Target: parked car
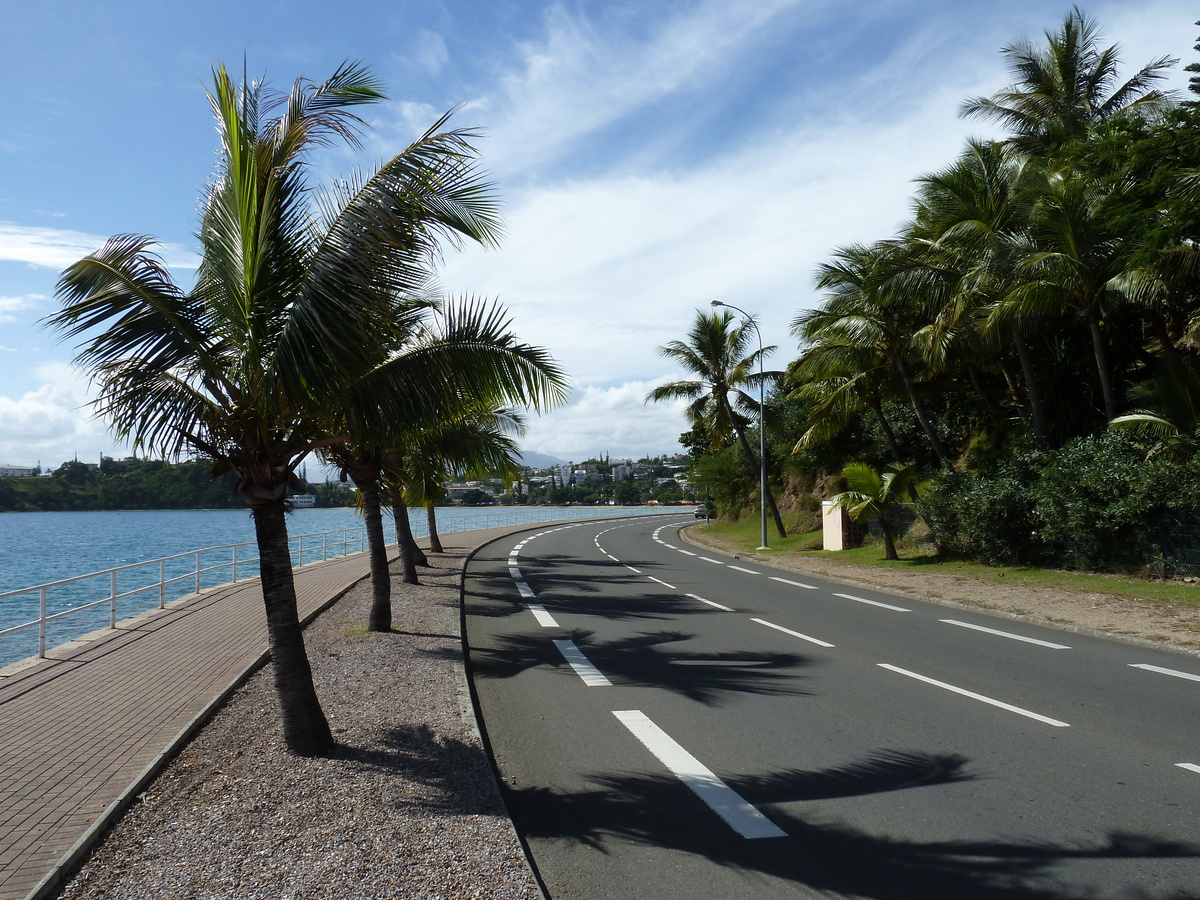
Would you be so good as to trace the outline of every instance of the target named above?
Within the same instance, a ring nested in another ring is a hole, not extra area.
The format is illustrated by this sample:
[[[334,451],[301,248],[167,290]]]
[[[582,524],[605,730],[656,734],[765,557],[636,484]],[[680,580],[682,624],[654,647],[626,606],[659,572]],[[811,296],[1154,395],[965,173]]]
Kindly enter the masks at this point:
[[[694,517],[698,519],[708,519],[708,513],[706,507],[703,505],[696,507],[694,511]]]

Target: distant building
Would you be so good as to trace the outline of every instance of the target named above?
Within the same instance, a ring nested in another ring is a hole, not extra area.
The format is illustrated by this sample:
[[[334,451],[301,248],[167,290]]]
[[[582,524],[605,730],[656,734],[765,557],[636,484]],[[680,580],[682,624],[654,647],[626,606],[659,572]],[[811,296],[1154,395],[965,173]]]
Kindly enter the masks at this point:
[[[310,494],[302,494],[290,497],[289,501],[294,509],[313,508],[316,506],[316,495]]]
[[[12,478],[25,477],[35,477],[38,473],[38,467],[8,466],[0,466],[0,477],[8,477]]]

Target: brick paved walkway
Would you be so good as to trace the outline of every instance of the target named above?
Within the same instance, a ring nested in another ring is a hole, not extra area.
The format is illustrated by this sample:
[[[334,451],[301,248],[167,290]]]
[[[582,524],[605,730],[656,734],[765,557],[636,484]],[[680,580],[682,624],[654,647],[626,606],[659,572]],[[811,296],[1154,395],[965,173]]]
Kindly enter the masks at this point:
[[[267,634],[259,581],[255,579],[215,588],[142,615],[47,652],[49,658],[0,670],[0,900],[30,900],[52,894],[58,879],[150,781],[223,699],[266,658]],[[308,622],[370,573],[366,553],[308,565],[295,571],[300,617]],[[502,535],[536,526],[522,525],[442,534],[445,549],[471,549]]]
[[[59,866],[90,845],[96,833],[140,791],[218,702],[265,658],[267,642],[265,619],[258,579],[215,588],[123,622],[114,630],[105,630],[47,652],[49,657],[22,668],[11,666],[0,679],[0,900],[17,900],[50,887]],[[367,555],[362,553],[296,569],[296,583],[301,618],[313,616],[369,573]]]

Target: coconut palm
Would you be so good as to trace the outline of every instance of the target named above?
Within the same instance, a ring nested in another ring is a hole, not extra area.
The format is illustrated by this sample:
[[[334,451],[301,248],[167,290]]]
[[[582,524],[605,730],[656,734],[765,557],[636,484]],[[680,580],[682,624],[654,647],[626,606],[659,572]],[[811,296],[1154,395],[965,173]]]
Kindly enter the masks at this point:
[[[487,477],[497,475],[507,480],[516,477],[520,467],[520,450],[515,440],[526,432],[523,418],[513,410],[480,408],[431,430],[419,434],[406,448],[406,456],[409,461],[406,497],[409,503],[423,506],[426,510],[430,550],[435,553],[444,553],[438,534],[435,508],[438,501],[444,498],[447,485],[454,479]]]
[[[1054,156],[1072,143],[1085,138],[1096,125],[1115,116],[1153,112],[1171,101],[1170,94],[1156,88],[1177,60],[1165,56],[1151,62],[1122,83],[1118,83],[1118,47],[1101,48],[1098,25],[1075,6],[1057,31],[1045,33],[1046,42],[1041,48],[1026,39],[1002,48],[1015,82],[990,98],[978,97],[965,101],[961,114],[997,122],[1011,129],[1013,143],[1029,153]]]
[[[1108,424],[1111,429],[1127,431],[1153,441],[1152,453],[1164,450],[1186,457],[1193,457],[1200,449],[1200,365],[1186,357],[1177,354],[1159,358],[1153,381],[1139,385],[1131,391],[1131,401],[1140,407],[1132,412],[1114,419]]]
[[[1030,219],[1038,193],[1046,184],[1045,174],[1023,153],[996,142],[971,140],[954,165],[918,179],[918,220],[929,239],[929,253],[960,274],[950,297],[926,332],[927,356],[937,347],[963,346],[977,358],[985,358],[998,342],[1011,341],[1020,365],[1032,424],[1039,443],[1046,447],[1050,441],[1049,428],[1028,338],[1041,322],[1029,316],[1013,316],[986,328],[987,312],[1013,285],[1015,261],[1020,247],[1028,242]]]
[[[932,320],[936,310],[930,303],[931,297],[910,289],[916,283],[903,277],[917,262],[911,247],[893,242],[879,242],[871,246],[853,245],[836,250],[833,261],[820,265],[816,284],[827,293],[821,307],[798,315],[792,322],[792,332],[809,346],[832,346],[865,353],[875,363],[893,368],[899,377],[906,396],[941,466],[949,466],[949,454],[926,410],[917,382],[919,367],[924,364],[915,341],[916,333]]]
[[[357,146],[356,106],[382,99],[379,84],[367,68],[345,63],[324,83],[297,80],[288,96],[276,99],[260,83],[236,85],[223,67],[216,68],[210,98],[222,144],[216,174],[206,191],[199,236],[202,255],[194,289],[176,287],[147,237],[120,235],[64,272],[57,291],[64,305],[48,322],[67,337],[84,337],[75,361],[90,369],[99,392],[95,406],[121,438],[170,456],[196,450],[214,460],[214,474],[233,471],[255,521],[271,654],[286,744],[294,753],[312,755],[331,748],[332,736],[314,689],[297,614],[285,517],[287,491],[297,468],[313,449],[342,439],[326,427],[325,412],[347,384],[378,363],[378,346],[393,340],[396,299],[422,290],[440,237],[453,233],[485,238],[497,228],[495,204],[474,169],[469,132],[443,130],[445,119],[367,179],[339,187],[316,208],[310,200],[307,155],[338,140]]]
[[[872,517],[878,517],[884,538],[886,558],[890,560],[898,559],[893,531],[889,516],[898,505],[903,502],[902,497],[906,494],[918,492],[915,467],[909,466],[898,466],[879,471],[867,463],[857,462],[846,466],[842,472],[849,489],[833,497],[836,507],[845,508],[854,522],[866,522]]]
[[[468,297],[458,302],[439,303],[428,307],[429,316],[412,319],[383,351],[379,363],[345,386],[341,400],[327,409],[329,431],[345,435],[345,440],[328,445],[321,452],[353,478],[361,496],[370,553],[373,594],[368,630],[385,632],[391,628],[390,584],[381,514],[381,492],[394,452],[400,452],[407,470],[414,462],[407,449],[414,433],[435,432],[483,407],[502,404],[528,405],[540,411],[562,403],[566,396],[566,376],[546,350],[521,342],[510,329],[511,321],[503,306]]]
[[[658,348],[660,354],[678,364],[695,378],[661,385],[647,394],[646,403],[684,399],[690,402],[685,411],[690,425],[700,427],[712,450],[724,449],[732,438],[736,441],[748,466],[757,472],[760,464],[746,437],[746,430],[759,405],[742,387],[752,385],[757,379],[756,368],[761,357],[776,349],[774,345],[752,350],[753,320],[746,320],[733,328],[734,314],[727,311],[708,313],[698,311],[686,341],[672,341]],[[786,537],[786,531],[769,486],[765,497],[780,538]],[[764,377],[777,378],[781,373],[767,372]]]

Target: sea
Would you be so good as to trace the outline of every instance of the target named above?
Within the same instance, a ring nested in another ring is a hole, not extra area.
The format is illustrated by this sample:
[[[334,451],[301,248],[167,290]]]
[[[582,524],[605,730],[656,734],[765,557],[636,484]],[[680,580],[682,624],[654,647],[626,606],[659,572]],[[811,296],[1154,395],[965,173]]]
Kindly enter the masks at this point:
[[[39,619],[43,591],[25,589],[45,587],[47,616],[117,596],[115,617],[118,621],[195,591],[231,581],[236,557],[238,580],[257,576],[254,524],[247,509],[0,513],[0,667],[39,654],[39,629],[35,627],[1,633]],[[350,508],[320,509],[296,509],[287,516],[295,565],[363,549],[362,517]],[[625,515],[635,512],[679,512],[668,508],[574,507],[438,508],[437,525],[441,533],[520,524]],[[114,617],[111,601],[47,622],[45,642],[47,649],[109,625]],[[415,535],[427,535],[425,511],[415,509],[409,517]],[[394,542],[394,522],[385,514],[385,536]]]

